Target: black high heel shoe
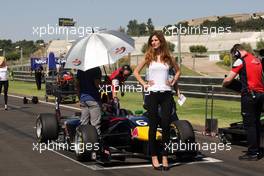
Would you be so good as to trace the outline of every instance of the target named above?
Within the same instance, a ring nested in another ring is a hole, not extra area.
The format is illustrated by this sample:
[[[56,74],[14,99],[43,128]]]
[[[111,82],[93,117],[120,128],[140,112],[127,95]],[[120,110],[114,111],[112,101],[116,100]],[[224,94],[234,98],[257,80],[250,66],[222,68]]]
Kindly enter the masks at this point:
[[[162,166],[158,166],[158,167],[153,165],[153,164],[152,162],[152,166],[154,170],[158,170],[161,171],[162,170]]]
[[[169,171],[170,167],[168,166],[162,166],[162,171]]]
[[[168,165],[166,166],[163,165],[162,167],[162,171],[168,171],[170,168],[168,164],[168,161],[167,161],[166,160],[167,160],[168,160],[168,158],[166,157],[162,158],[165,159],[166,159],[165,162],[166,161],[166,164]]]

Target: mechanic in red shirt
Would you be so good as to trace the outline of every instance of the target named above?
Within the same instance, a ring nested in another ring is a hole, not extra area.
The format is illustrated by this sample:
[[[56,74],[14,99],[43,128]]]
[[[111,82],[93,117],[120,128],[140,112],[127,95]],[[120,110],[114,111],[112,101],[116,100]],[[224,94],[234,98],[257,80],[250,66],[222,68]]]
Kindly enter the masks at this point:
[[[108,82],[109,86],[111,83],[112,87],[112,95],[111,99],[113,99],[117,98],[117,91],[121,91],[121,95],[125,94],[124,93],[123,90],[124,89],[118,90],[119,87],[120,89],[122,85],[123,86],[128,77],[132,74],[132,70],[130,66],[128,65],[123,65],[123,66],[114,71],[108,78]]]
[[[241,44],[235,44],[231,50],[232,56],[236,58],[236,60],[233,65],[233,67],[229,75],[224,79],[223,84],[224,87],[228,86],[233,81],[235,77],[239,74],[242,85],[241,94],[241,112],[243,119],[243,124],[245,129],[247,133],[248,146],[248,150],[246,154],[238,158],[241,160],[257,160],[261,157],[260,150],[260,129],[261,125],[260,122],[260,118],[264,100],[264,92],[263,67],[260,59],[254,56],[250,53],[245,50]]]
[[[119,100],[117,96],[117,94],[120,90],[121,94],[121,96],[124,96],[124,87],[122,87],[127,79],[132,73],[132,70],[130,66],[128,65],[123,65],[123,66],[117,69],[108,77],[107,76],[106,85],[106,90],[107,94],[102,94],[104,95],[100,98],[104,99],[101,101],[106,103],[111,104],[112,110],[110,110],[114,112],[114,114],[119,115],[120,106],[119,105]]]

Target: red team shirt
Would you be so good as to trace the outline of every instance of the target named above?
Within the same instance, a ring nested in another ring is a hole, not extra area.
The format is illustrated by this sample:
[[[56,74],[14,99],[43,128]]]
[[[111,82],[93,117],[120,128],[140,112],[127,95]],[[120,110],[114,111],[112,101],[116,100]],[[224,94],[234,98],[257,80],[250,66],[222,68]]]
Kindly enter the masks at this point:
[[[122,68],[123,67],[119,68],[112,73],[108,78],[107,84],[112,86],[112,90],[116,90],[117,87],[115,86],[118,86],[113,84],[113,80],[118,80],[118,84],[119,86],[123,84],[126,80],[127,79],[123,76],[122,72]]]
[[[264,93],[264,88],[263,77],[262,79],[263,73],[262,64],[260,60],[249,53],[245,54],[247,55],[243,59],[237,59],[234,64],[232,70],[234,72],[238,74],[240,74],[240,78],[242,82],[242,84],[247,85],[247,88],[246,88],[249,92],[252,91],[258,92],[260,93]],[[245,67],[244,68],[243,61],[244,59],[245,65]]]
[[[112,83],[112,80],[116,79],[121,83],[123,83],[126,79],[122,74],[122,68],[119,68],[116,70],[110,75],[109,79]]]

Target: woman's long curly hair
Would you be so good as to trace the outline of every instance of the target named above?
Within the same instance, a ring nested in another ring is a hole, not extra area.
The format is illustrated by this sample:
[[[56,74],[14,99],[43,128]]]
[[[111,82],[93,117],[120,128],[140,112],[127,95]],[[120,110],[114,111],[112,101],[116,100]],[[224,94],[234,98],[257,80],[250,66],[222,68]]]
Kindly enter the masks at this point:
[[[147,49],[145,56],[145,60],[147,65],[148,65],[153,61],[157,61],[157,55],[160,54],[161,55],[160,60],[161,58],[161,62],[168,64],[170,67],[172,64],[172,58],[169,50],[168,45],[163,34],[160,32],[155,31],[153,34],[151,34],[148,40],[148,44]],[[158,51],[157,50],[153,48],[151,44],[153,35],[154,36],[155,36],[159,39],[160,43],[159,54]]]

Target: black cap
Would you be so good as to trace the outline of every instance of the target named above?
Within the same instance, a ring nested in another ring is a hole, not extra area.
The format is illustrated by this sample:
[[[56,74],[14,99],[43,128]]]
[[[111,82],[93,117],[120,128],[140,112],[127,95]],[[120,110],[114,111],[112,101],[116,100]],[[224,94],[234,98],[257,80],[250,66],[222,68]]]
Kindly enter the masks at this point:
[[[132,70],[130,66],[128,65],[123,65],[122,68],[123,72],[125,70],[131,71],[129,72],[132,72]]]

